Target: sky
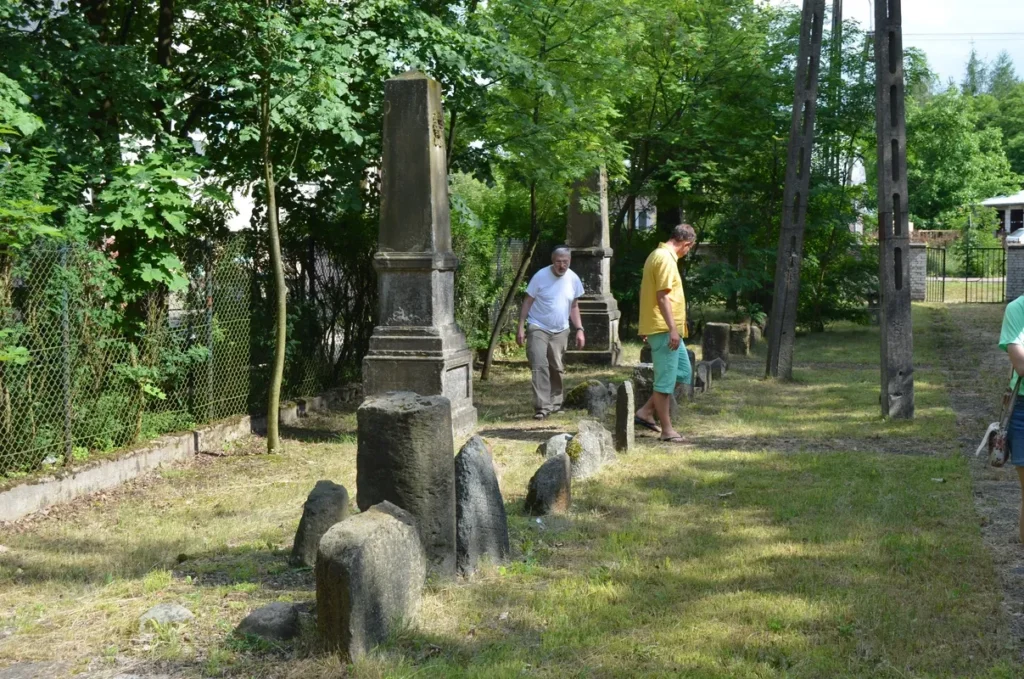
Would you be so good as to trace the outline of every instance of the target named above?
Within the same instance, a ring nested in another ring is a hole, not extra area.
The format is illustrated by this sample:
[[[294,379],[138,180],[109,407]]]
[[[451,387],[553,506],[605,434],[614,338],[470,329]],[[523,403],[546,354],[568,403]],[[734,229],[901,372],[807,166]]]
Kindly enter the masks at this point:
[[[967,60],[973,43],[982,58],[992,62],[1001,50],[1007,50],[1015,62],[1018,76],[1024,76],[1024,0],[902,0],[904,44],[925,50],[931,67],[943,85],[952,77],[957,83],[962,81]],[[874,6],[873,0],[845,0],[843,4],[844,14],[847,18],[858,20],[864,28],[873,28]],[[792,0],[769,0],[775,4],[803,4]]]

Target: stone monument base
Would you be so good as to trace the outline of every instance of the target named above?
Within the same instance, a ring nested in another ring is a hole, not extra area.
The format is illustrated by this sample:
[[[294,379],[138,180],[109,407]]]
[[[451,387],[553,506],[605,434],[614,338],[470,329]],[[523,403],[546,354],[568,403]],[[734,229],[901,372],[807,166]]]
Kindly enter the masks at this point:
[[[477,411],[472,402],[472,354],[458,328],[447,328],[439,332],[433,328],[385,328],[377,327],[371,340],[370,349],[363,363],[364,397],[398,391],[412,392],[421,395],[442,395],[450,400],[453,434],[456,442],[464,441],[476,431]]]
[[[621,315],[614,298],[610,297],[580,298],[579,304],[586,340],[585,350],[574,350],[574,333],[570,332],[570,346],[565,355],[565,364],[612,365],[620,365],[622,351],[619,336],[619,323]]]

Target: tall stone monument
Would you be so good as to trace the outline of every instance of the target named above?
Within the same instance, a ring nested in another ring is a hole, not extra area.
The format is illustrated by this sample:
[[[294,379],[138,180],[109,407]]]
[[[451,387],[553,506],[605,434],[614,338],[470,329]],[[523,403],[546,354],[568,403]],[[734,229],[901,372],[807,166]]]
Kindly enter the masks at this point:
[[[569,209],[567,236],[567,244],[572,252],[572,269],[581,278],[586,294],[578,301],[587,342],[583,351],[571,346],[566,354],[566,362],[611,365],[618,365],[621,354],[621,342],[619,336],[619,322],[621,315],[610,288],[612,250],[610,246],[608,197],[606,171],[602,168],[586,180],[577,183],[573,191]],[[588,209],[580,202],[583,195],[597,202],[597,210]]]
[[[876,0],[876,31],[875,35],[878,204],[880,258],[881,362],[881,408],[883,416],[911,420],[914,416],[913,346],[911,311],[910,246],[906,152],[905,98],[902,37],[901,0]]]
[[[474,431],[478,415],[472,401],[472,355],[454,317],[454,274],[457,264],[451,245],[445,137],[439,84],[420,72],[410,72],[385,82],[381,210],[378,251],[373,262],[378,275],[379,324],[374,330],[363,366],[363,384],[365,397],[393,391],[413,392],[425,396],[444,395],[451,403],[453,428],[456,439],[463,439]]]
[[[806,216],[810,184],[811,164],[815,132],[815,125],[825,0],[804,0],[787,165],[782,219],[769,334],[769,346],[766,372],[767,376],[787,380],[792,380],[794,345]]]

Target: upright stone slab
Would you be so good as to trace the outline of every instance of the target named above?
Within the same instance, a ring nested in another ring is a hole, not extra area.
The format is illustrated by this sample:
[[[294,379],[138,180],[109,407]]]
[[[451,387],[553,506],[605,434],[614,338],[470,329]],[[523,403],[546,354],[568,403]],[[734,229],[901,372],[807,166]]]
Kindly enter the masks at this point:
[[[709,323],[705,325],[702,337],[702,360],[707,363],[719,357],[728,364],[730,357],[730,347],[731,325],[724,323]]]
[[[503,564],[509,559],[510,551],[507,518],[502,496],[494,469],[492,454],[487,445],[480,437],[473,436],[456,457],[455,462],[457,563],[459,572],[465,575],[473,573],[482,558],[488,558],[492,564]]]
[[[615,440],[616,450],[621,453],[629,453],[635,445],[635,428],[634,419],[636,407],[632,381],[624,381],[618,388],[616,407],[616,419]]]
[[[877,0],[876,7],[875,55],[876,59],[876,96],[878,201],[881,332],[881,408],[883,416],[901,419],[913,419],[914,412],[913,345],[911,312],[910,245],[906,151],[905,100],[902,37],[901,0]]]
[[[352,660],[362,657],[416,617],[425,581],[425,559],[413,516],[386,501],[332,527],[321,540],[315,569],[318,633],[327,650],[339,651]]]
[[[315,566],[318,545],[323,535],[335,524],[347,518],[349,498],[347,490],[342,486],[328,480],[319,480],[308,496],[303,508],[303,513],[294,539],[291,562],[295,566]]]
[[[784,193],[782,221],[778,246],[767,363],[767,376],[787,380],[792,379],[792,366],[804,239],[815,132],[815,124],[825,7],[825,0],[804,0],[803,4],[799,50],[796,65],[796,74]]]
[[[581,279],[586,294],[578,301],[586,337],[585,350],[575,349],[573,338],[566,354],[566,362],[576,364],[583,363],[607,365],[618,365],[621,355],[621,344],[619,336],[619,322],[621,314],[611,293],[610,278],[611,259],[613,252],[610,246],[607,185],[606,173],[603,167],[586,181],[577,183],[572,195],[568,219],[567,244],[572,251],[572,269]],[[582,207],[580,199],[583,192],[597,197],[599,207],[597,212],[588,212]]]
[[[450,401],[455,438],[462,439],[476,428],[477,414],[472,402],[472,354],[454,318],[454,275],[457,264],[451,245],[446,153],[439,83],[415,71],[387,81],[385,87],[381,211],[378,250],[373,262],[378,275],[379,325],[375,327],[363,366],[364,396],[370,396],[402,390],[425,395],[442,395]]]
[[[456,522],[454,449],[449,401],[441,396],[425,397],[410,393],[394,393],[367,398],[358,410],[357,503],[362,512],[386,500],[410,513],[416,522],[431,572],[443,576],[454,575],[456,568]]]
[[[751,341],[750,324],[738,324],[731,326],[730,333],[730,355],[744,357],[750,355]]]
[[[527,496],[525,502],[525,509],[528,514],[535,516],[541,516],[551,514],[563,514],[568,512],[571,506],[572,465],[568,454],[563,453],[545,461],[531,479],[529,483]]]

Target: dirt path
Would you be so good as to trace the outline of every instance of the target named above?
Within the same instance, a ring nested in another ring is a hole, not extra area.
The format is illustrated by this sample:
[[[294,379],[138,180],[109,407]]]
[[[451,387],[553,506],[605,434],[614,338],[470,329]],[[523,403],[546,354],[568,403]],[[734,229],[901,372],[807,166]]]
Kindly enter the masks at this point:
[[[960,448],[969,460],[973,479],[975,504],[982,523],[982,534],[1000,577],[1004,595],[1003,605],[1011,626],[1011,637],[1017,647],[1018,654],[1024,659],[1024,548],[1019,544],[1017,534],[1020,499],[1020,488],[1013,468],[996,469],[989,466],[985,457],[973,457],[979,440],[988,424],[999,417],[998,404],[1009,374],[1009,365],[1005,354],[997,346],[1003,311],[1003,305],[967,306],[948,306],[934,316],[934,329],[945,364],[952,404],[956,412]]]

